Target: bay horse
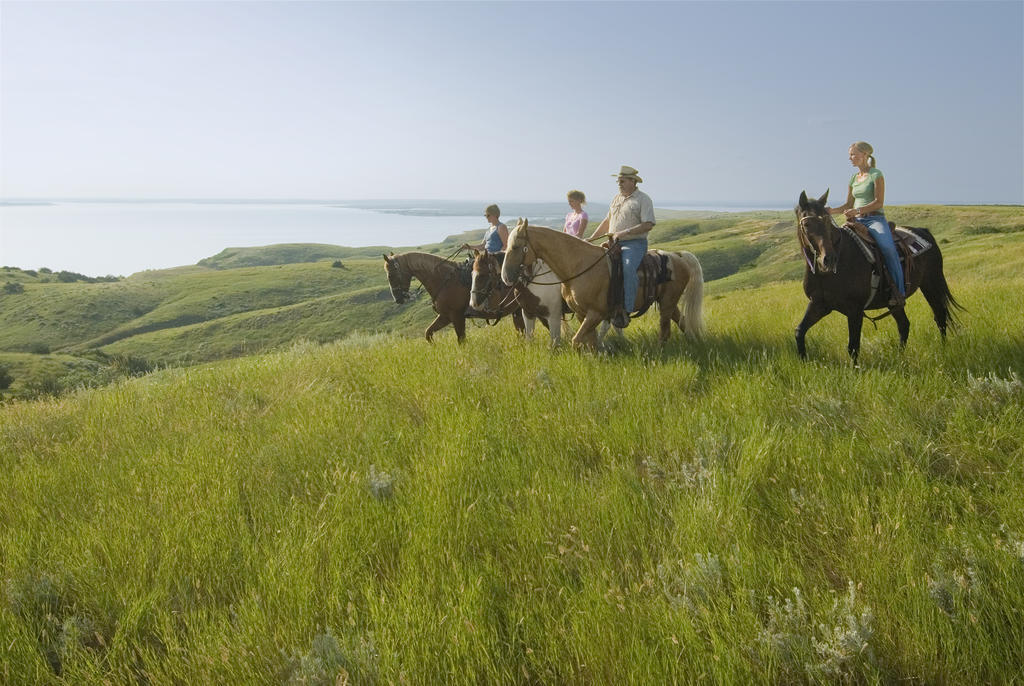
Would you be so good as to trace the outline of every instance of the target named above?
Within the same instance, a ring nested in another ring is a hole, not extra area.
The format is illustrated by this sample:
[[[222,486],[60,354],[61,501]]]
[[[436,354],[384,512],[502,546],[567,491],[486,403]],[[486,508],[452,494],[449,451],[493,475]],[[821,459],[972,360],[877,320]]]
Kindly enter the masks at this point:
[[[410,299],[409,293],[412,277],[417,278],[431,297],[433,309],[438,315],[425,331],[425,339],[431,343],[433,334],[450,323],[455,330],[459,344],[465,341],[465,324],[470,297],[470,286],[463,282],[462,265],[438,256],[421,252],[408,252],[397,255],[383,255],[391,293],[396,303],[402,304]],[[521,316],[517,311],[512,317],[517,330],[523,330]],[[507,311],[496,315],[499,319]]]
[[[516,303],[523,311],[525,328],[524,335],[527,340],[531,339],[537,318],[541,320],[549,330],[551,348],[556,347],[560,342],[563,319],[561,290],[560,281],[541,259],[534,262],[531,269],[509,289],[502,283],[500,266],[497,257],[485,251],[475,251],[471,289],[470,304],[474,309],[491,312],[501,310],[503,298]]]
[[[862,326],[866,310],[888,308],[897,324],[901,348],[905,346],[911,326],[902,304],[890,306],[890,288],[872,289],[872,265],[853,237],[834,223],[826,205],[828,191],[818,199],[809,199],[803,191],[795,209],[798,237],[807,261],[803,282],[804,291],[809,300],[805,313],[795,332],[798,356],[807,358],[805,338],[808,329],[833,310],[847,316],[848,330],[848,353],[855,364],[859,353]],[[959,324],[954,309],[963,309],[951,293],[943,272],[943,258],[936,239],[927,228],[899,227],[911,232],[930,245],[913,257],[906,284],[907,298],[920,289],[931,308],[942,339],[946,336],[947,326],[954,327]]]
[[[582,323],[572,341],[574,347],[597,348],[597,326],[612,316],[608,306],[608,290],[611,279],[611,264],[605,249],[560,231],[544,227],[530,226],[527,220],[521,218],[508,236],[508,246],[502,270],[502,278],[506,284],[515,283],[521,267],[539,258],[549,266],[562,283],[562,296]],[[656,297],[661,315],[659,340],[663,343],[668,340],[673,320],[690,339],[699,338],[703,331],[703,273],[699,261],[691,252],[648,251],[668,257],[669,280],[656,286]],[[638,304],[644,290],[638,290]],[[684,304],[681,312],[680,299]]]

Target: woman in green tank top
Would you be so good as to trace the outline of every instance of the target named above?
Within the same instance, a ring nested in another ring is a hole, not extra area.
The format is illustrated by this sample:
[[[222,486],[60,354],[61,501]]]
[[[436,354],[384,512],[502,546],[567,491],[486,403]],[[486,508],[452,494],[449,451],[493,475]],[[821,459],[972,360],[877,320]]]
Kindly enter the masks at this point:
[[[895,244],[889,229],[888,222],[883,212],[885,191],[885,181],[882,172],[877,168],[872,146],[865,142],[859,141],[849,147],[849,160],[859,171],[850,178],[847,201],[841,206],[828,209],[831,214],[844,214],[847,219],[860,222],[868,228],[882,252],[887,268],[897,287],[898,295],[894,294],[890,305],[902,306],[905,295],[905,287],[902,269]]]

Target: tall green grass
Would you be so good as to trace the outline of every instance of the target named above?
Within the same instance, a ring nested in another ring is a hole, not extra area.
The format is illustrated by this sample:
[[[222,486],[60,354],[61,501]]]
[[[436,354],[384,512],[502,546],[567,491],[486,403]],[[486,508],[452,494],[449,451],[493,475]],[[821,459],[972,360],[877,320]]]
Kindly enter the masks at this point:
[[[910,300],[911,342],[900,352],[892,322],[866,328],[858,368],[845,359],[845,322],[835,314],[810,330],[808,363],[796,360],[791,334],[805,304],[798,283],[708,292],[708,340],[657,345],[654,317],[634,323],[606,354],[590,355],[519,341],[507,325],[472,328],[463,347],[448,330],[433,344],[390,336],[355,336],[331,345],[299,344],[275,354],[160,372],[98,390],[0,407],[0,637],[0,681],[7,683],[639,683],[1010,683],[1024,679],[1024,353],[1018,305],[1020,273],[1006,280],[971,275],[952,284],[967,309],[964,326],[943,345],[920,296]]]

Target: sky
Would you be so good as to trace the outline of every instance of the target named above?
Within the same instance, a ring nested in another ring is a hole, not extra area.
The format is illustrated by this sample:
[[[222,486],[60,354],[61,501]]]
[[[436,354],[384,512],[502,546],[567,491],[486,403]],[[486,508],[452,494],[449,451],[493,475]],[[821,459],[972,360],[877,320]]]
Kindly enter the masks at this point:
[[[0,198],[212,198],[283,199],[431,198],[527,201],[560,198],[573,187],[604,203],[616,193],[613,176],[622,164],[637,167],[655,204],[773,204],[794,202],[800,192],[842,194],[853,170],[846,155],[850,142],[868,140],[887,179],[887,203],[1024,203],[1024,2],[345,2],[2,2],[0,6]]]

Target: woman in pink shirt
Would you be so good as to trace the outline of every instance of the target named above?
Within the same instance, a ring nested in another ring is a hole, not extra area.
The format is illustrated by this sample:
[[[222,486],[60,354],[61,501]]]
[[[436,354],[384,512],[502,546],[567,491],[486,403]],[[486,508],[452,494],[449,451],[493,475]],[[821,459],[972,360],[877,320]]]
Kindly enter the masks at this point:
[[[572,190],[567,193],[567,198],[572,211],[566,215],[564,227],[564,232],[582,239],[583,232],[587,226],[588,222],[588,214],[581,207],[586,201],[585,195],[582,191],[576,190]]]

